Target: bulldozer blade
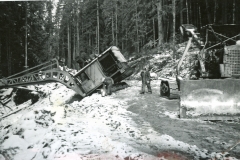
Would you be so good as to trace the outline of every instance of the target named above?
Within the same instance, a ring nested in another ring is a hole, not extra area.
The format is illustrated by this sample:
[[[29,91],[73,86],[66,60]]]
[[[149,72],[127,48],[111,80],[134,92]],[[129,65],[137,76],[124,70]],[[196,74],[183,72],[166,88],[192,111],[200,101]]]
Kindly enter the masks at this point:
[[[205,120],[235,120],[239,121],[240,117],[240,80],[236,79],[202,79],[200,80],[184,80],[180,81],[180,118],[195,118]]]

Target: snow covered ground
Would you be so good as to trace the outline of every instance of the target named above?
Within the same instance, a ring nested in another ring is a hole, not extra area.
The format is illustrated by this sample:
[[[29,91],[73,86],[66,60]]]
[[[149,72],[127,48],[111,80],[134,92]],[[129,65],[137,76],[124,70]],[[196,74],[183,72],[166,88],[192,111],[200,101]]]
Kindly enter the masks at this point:
[[[18,112],[2,119],[0,123],[0,160],[40,160],[44,159],[49,160],[74,160],[83,159],[87,160],[104,159],[153,159],[220,159],[231,159],[235,160],[238,158],[230,157],[226,158],[228,153],[221,154],[221,150],[215,151],[202,147],[201,142],[206,140],[208,144],[223,146],[223,150],[227,150],[229,147],[233,146],[238,139],[234,139],[228,138],[229,141],[222,142],[220,136],[224,137],[224,133],[219,133],[214,136],[211,132],[203,138],[197,132],[202,125],[201,130],[207,131],[212,129],[225,124],[217,124],[194,120],[181,120],[177,118],[177,100],[167,100],[159,97],[159,80],[152,82],[153,94],[139,95],[141,81],[128,81],[130,87],[114,93],[110,96],[104,97],[96,93],[81,100],[76,98],[75,92],[58,83],[53,83],[39,86],[39,90],[44,91],[47,95],[31,106],[30,100],[17,107],[26,107]],[[197,136],[198,141],[193,142],[186,136],[182,135],[179,131],[187,132],[193,139]],[[240,134],[235,132],[240,130],[239,127],[227,134],[232,134],[239,138]],[[234,155],[240,154],[240,146],[234,147]],[[178,125],[171,122],[180,122],[185,125]],[[235,123],[234,127],[239,125],[239,123]],[[169,129],[164,130],[164,127]],[[150,114],[151,108],[153,110]]]

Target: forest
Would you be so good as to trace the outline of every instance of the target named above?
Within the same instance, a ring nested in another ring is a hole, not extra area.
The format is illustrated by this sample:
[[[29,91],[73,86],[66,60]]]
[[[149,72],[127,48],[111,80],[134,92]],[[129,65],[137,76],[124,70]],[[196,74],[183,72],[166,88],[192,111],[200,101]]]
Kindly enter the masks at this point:
[[[80,59],[86,60],[93,55],[99,54],[112,45],[118,46],[125,57],[140,57],[147,54],[151,54],[160,53],[165,50],[176,50],[176,44],[184,42],[179,33],[179,26],[182,24],[193,24],[200,30],[202,26],[209,24],[240,24],[240,1],[236,0],[130,0],[50,0],[46,1],[0,1],[0,61],[1,66],[0,71],[0,75],[5,77],[54,58],[60,57],[65,59],[65,65],[70,68],[80,69],[77,61]]]

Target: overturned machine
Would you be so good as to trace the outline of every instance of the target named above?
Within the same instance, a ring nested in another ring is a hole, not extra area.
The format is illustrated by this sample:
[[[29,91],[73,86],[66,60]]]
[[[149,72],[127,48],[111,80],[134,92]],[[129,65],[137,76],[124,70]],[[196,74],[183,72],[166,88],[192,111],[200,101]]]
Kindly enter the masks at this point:
[[[240,116],[240,40],[240,25],[207,25],[202,28],[202,33],[206,33],[205,37],[200,37],[200,33],[197,33],[197,28],[191,24],[184,24],[179,28],[183,37],[188,39],[188,41],[183,54],[177,65],[176,72],[177,73],[176,80],[162,79],[160,86],[160,95],[170,98],[174,94],[179,93],[180,97],[179,114],[180,118],[195,118],[207,120],[239,120]],[[187,57],[192,57],[187,60],[190,64],[190,75],[188,79],[184,79],[180,77],[180,72],[183,63]],[[198,52],[189,52],[190,49],[193,49]]]
[[[28,69],[21,72],[2,79],[0,79],[0,88],[10,88],[14,87],[31,85],[45,83],[54,82],[58,82],[73,90],[77,93],[82,97],[88,96],[102,86],[103,82],[103,79],[107,77],[111,77],[116,85],[111,88],[115,91],[127,86],[123,82],[121,86],[121,81],[133,74],[134,69],[128,65],[128,63],[118,48],[114,46],[112,46],[99,55],[88,64],[81,69],[74,75],[66,71],[62,70],[57,59],[53,59],[49,61],[34,67]]]

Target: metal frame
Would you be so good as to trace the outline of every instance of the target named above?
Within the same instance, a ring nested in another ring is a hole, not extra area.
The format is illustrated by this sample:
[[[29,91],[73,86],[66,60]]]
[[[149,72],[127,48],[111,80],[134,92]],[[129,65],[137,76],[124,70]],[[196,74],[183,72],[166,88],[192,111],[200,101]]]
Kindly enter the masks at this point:
[[[0,80],[0,88],[21,86],[37,84],[41,83],[54,82],[59,82],[71,89],[75,91],[83,97],[86,95],[79,86],[74,79],[74,77],[67,72],[60,69],[59,66],[57,59],[53,59],[53,60],[47,62],[32,68],[26,70],[22,72],[21,72]]]

